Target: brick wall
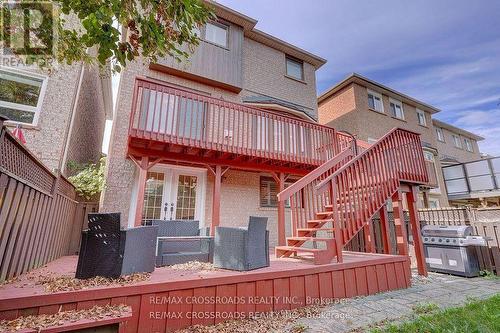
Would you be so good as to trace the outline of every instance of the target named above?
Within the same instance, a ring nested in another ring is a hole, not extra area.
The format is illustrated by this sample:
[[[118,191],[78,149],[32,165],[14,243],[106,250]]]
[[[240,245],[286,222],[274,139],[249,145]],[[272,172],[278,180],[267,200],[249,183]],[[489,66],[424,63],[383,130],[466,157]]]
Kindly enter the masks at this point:
[[[273,246],[277,245],[277,208],[264,207],[260,207],[260,177],[265,176],[270,177],[270,175],[261,173],[229,170],[224,176],[221,188],[221,207],[220,226],[226,226],[247,227],[249,216],[257,216],[268,217],[268,224],[267,228],[270,233],[270,244]],[[210,225],[211,221],[212,201],[214,176],[208,173],[207,187],[205,209],[205,215],[206,225]],[[288,235],[290,235],[290,220],[291,218],[289,209],[285,209],[286,230]]]
[[[437,145],[439,152],[441,158],[448,157],[446,156],[455,158],[459,162],[463,163],[481,159],[480,152],[477,141],[471,138],[469,138],[473,146],[473,152],[470,152],[465,149],[465,145],[464,140],[465,136],[459,134],[443,128],[442,130],[444,136],[445,142],[438,141],[435,133]],[[458,135],[460,139],[462,144],[462,148],[458,148],[454,146],[453,134]]]
[[[304,81],[302,82],[286,77],[286,70],[285,53],[266,46],[251,39],[245,38],[243,44],[243,89],[242,96],[261,94],[297,104],[310,110],[308,114],[317,120],[316,80],[314,67],[308,63],[304,63]]]
[[[65,136],[71,117],[71,110],[73,105],[73,101],[78,84],[78,80],[80,72],[80,66],[76,65],[72,66],[60,66],[48,77],[47,86],[37,124],[33,126],[29,125],[23,125],[23,134],[26,136],[27,146],[49,169],[54,170],[59,167],[59,163],[62,158],[65,142]],[[36,68],[23,68],[23,70],[40,74],[46,74]]]
[[[149,69],[142,60],[130,63],[127,68],[122,74],[118,94],[107,163],[106,178],[106,186],[101,199],[101,210],[108,212],[121,212],[123,225],[127,224],[130,218],[131,203],[130,201],[137,172],[135,165],[126,155],[127,149],[127,139],[134,83],[137,76],[145,76],[206,93],[213,97],[230,101],[239,102],[246,96],[261,94],[304,106],[311,110],[311,115],[316,116],[317,108],[315,82],[315,71],[313,66],[305,63],[304,67],[305,81],[299,82],[285,77],[285,54],[256,42],[245,38],[243,54],[243,90],[238,94],[232,93],[225,90]],[[258,196],[258,185],[254,190]],[[211,205],[207,205],[207,210],[211,210]]]
[[[102,87],[98,68],[86,66],[84,70],[76,111],[74,117],[72,129],[69,137],[68,150],[66,160],[66,164],[71,161],[81,163],[95,162],[100,158],[105,124],[105,112]],[[67,166],[63,166],[64,171]]]

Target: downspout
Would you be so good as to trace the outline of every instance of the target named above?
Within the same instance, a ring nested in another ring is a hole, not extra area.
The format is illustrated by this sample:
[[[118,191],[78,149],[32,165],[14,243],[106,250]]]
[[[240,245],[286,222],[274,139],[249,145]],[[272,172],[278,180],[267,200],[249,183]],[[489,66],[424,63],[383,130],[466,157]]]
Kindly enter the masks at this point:
[[[62,174],[64,174],[66,170],[66,163],[69,146],[69,144],[73,130],[73,126],[75,118],[77,106],[78,106],[78,101],[80,94],[81,87],[83,79],[83,76],[85,68],[84,64],[82,64],[81,67],[78,83],[77,87],[72,104],[71,119],[67,127],[65,134],[65,146],[63,151],[59,162],[58,171]]]

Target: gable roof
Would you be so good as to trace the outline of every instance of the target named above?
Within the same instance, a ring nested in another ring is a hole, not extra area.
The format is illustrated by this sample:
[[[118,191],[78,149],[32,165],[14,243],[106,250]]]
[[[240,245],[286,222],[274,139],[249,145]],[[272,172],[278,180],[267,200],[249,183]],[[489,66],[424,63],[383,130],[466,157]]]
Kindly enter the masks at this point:
[[[256,19],[252,18],[223,5],[212,0],[205,0],[205,2],[213,7],[216,15],[225,20],[240,26],[244,28],[244,35],[249,38],[270,47],[283,52],[287,54],[310,64],[314,66],[316,70],[326,63],[326,59],[320,57],[300,48],[278,38],[254,28],[258,22]]]
[[[452,132],[460,134],[463,136],[473,139],[477,141],[481,141],[485,139],[485,138],[470,132],[464,129],[457,127],[445,122],[435,119],[433,119],[433,125],[436,127],[444,128]]]
[[[400,100],[406,104],[413,105],[419,108],[432,114],[442,111],[428,104],[418,100],[375,81],[367,78],[357,73],[352,73],[347,77],[343,80],[335,85],[325,92],[318,97],[318,103],[321,103],[340,90],[350,84],[355,83],[366,87],[378,92],[383,93],[391,97],[396,98]]]

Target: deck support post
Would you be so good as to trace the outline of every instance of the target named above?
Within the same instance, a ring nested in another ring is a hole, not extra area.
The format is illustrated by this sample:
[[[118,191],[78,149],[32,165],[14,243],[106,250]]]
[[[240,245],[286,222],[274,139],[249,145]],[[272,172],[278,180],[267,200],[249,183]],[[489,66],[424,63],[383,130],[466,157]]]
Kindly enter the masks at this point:
[[[286,244],[285,217],[285,201],[278,201],[277,205],[278,211],[278,221],[277,225],[278,239],[278,245],[281,246],[287,245]],[[277,173],[271,173],[271,174],[278,186],[278,193],[283,191],[285,188],[285,182],[287,178],[283,172]]]
[[[135,227],[141,226],[144,203],[145,188],[146,184],[147,173],[149,166],[149,159],[147,156],[143,156],[138,164],[139,170],[139,186],[137,194],[137,200],[134,224]]]
[[[390,228],[387,208],[387,204],[384,204],[380,210],[379,209],[380,222],[381,236],[383,248],[383,253],[386,254],[391,254],[392,252],[391,247]]]
[[[221,165],[216,165],[213,171],[215,179],[214,180],[213,198],[212,207],[212,221],[210,231],[210,236],[214,236],[215,232],[215,228],[220,225],[220,210],[221,190],[222,174],[223,174]]]
[[[419,275],[426,276],[428,275],[426,266],[422,240],[420,226],[420,222],[417,209],[418,191],[418,186],[412,186],[410,191],[407,195],[407,201],[409,212],[410,221],[413,239],[413,242]]]
[[[286,242],[285,231],[285,202],[283,201],[278,201],[278,245],[280,246],[284,246]],[[285,187],[285,174],[281,172],[280,174],[279,172],[278,183],[278,192],[284,191]]]
[[[363,226],[363,231],[365,246],[365,251],[367,252],[376,253],[375,243],[373,226],[373,222],[371,220]]]
[[[408,255],[409,253],[408,246],[407,233],[404,219],[403,206],[403,202],[402,191],[398,190],[392,197],[393,209],[394,221],[395,227],[396,241],[398,252],[397,254],[402,255]]]

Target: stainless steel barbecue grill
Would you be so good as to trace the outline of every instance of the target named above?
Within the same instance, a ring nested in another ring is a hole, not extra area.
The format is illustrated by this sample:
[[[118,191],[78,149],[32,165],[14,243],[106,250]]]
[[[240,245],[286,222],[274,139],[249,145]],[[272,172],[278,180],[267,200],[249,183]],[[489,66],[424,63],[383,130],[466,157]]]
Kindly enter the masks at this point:
[[[449,226],[427,225],[422,228],[423,243],[427,266],[429,271],[440,272],[469,277],[477,276],[479,272],[479,266],[475,246],[487,246],[486,240],[482,237],[472,235],[473,231],[472,226]]]

